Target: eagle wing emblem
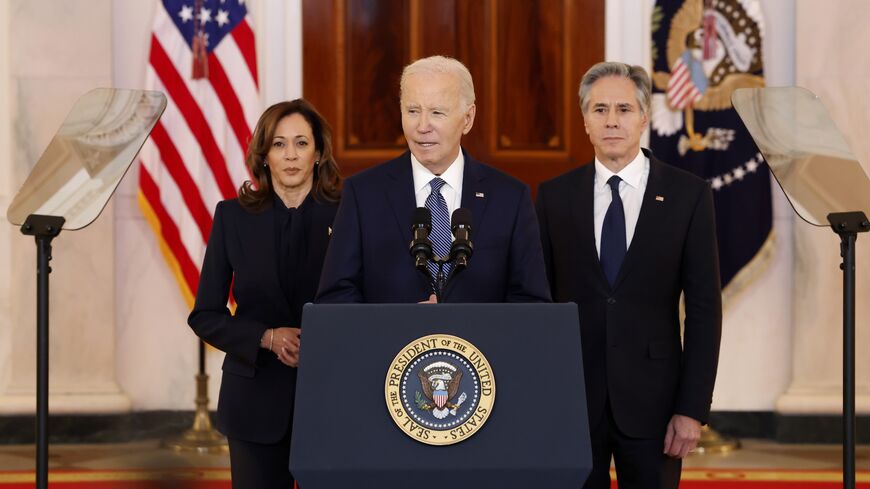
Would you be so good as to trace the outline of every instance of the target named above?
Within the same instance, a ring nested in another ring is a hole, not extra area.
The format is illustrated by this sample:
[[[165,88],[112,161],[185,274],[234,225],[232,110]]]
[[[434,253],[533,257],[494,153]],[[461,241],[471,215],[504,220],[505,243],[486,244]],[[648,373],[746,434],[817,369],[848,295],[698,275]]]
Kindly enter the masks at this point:
[[[454,375],[448,385],[448,399],[453,399],[458,391],[463,374],[461,370],[458,370]]]
[[[427,399],[432,400],[433,396],[432,386],[428,378],[424,372],[421,369],[418,373],[418,377],[421,383],[422,389],[423,389],[423,393]]]

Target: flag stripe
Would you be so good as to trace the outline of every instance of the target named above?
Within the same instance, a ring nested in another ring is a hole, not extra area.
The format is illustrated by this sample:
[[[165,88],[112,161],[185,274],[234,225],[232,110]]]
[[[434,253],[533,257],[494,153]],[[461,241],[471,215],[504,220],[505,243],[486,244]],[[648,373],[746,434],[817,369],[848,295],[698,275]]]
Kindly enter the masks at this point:
[[[183,247],[178,229],[163,207],[160,201],[160,191],[148,172],[144,164],[140,169],[140,187],[144,196],[158,220],[160,227],[160,234],[170,248],[180,267],[184,282],[189,291],[195,292],[198,284],[199,271],[190,258]]]
[[[179,239],[186,254],[195,265],[199,264],[204,254],[206,241],[203,240],[202,235],[190,211],[185,204],[181,191],[158,157],[154,157],[150,162],[146,162],[143,156],[143,164],[160,192],[158,197],[162,207],[178,229]],[[152,145],[155,153],[157,153],[156,147]]]
[[[223,196],[220,192],[213,175],[198,144],[186,144],[185,142],[195,140],[178,109],[170,98],[166,107],[160,121],[177,151],[188,173],[197,183],[205,208],[211,212],[219,201],[223,200]],[[229,149],[223,149],[228,161],[236,161],[241,155],[236,144],[227,145]],[[163,89],[159,82],[155,82],[155,86],[158,90]],[[234,181],[238,181],[237,175],[230,170]],[[147,161],[157,161],[159,157],[156,152],[154,158]],[[235,138],[229,138],[229,141],[235,143]]]
[[[187,207],[200,230],[203,241],[207,241],[211,226],[211,215],[205,206],[199,190],[184,165],[178,151],[162,125],[159,121],[152,132],[151,136],[159,150],[161,159],[165,167],[174,180]]]
[[[235,189],[227,171],[227,163],[219,150],[201,109],[196,102],[160,44],[156,36],[152,36],[151,51],[151,62],[158,77],[175,103],[179,108],[192,132],[196,137],[223,195],[228,198],[235,194]]]
[[[245,114],[245,120],[248,128],[253,128],[259,116],[259,97],[256,80],[252,78],[246,66],[246,61],[234,38],[229,36],[214,50],[214,54],[221,62],[225,74],[235,92]]]
[[[256,57],[255,41],[254,34],[246,18],[236,26],[231,35],[237,44],[245,60],[254,83],[258,88],[258,79]]]
[[[212,52],[209,56],[209,79],[217,94],[226,113],[229,122],[241,147],[247,146],[247,139],[251,132],[247,125],[244,113],[237,97],[226,75],[220,62]]]

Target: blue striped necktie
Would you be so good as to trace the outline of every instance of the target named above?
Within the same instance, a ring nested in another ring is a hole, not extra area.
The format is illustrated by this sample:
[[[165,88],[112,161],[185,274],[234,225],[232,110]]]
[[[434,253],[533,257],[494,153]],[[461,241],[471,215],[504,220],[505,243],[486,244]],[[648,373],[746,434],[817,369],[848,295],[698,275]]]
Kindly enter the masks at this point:
[[[425,207],[431,211],[432,217],[432,228],[429,237],[433,245],[433,252],[440,257],[445,258],[449,255],[452,241],[452,235],[450,229],[450,218],[445,198],[441,194],[440,189],[446,182],[440,178],[435,176],[429,183],[431,191],[425,202]],[[436,263],[430,260],[428,266],[434,280],[437,276],[438,266]],[[449,276],[451,265],[446,263],[443,268],[443,272],[445,277]]]
[[[610,285],[613,286],[626,253],[626,224],[623,203],[619,194],[619,185],[622,179],[614,174],[607,182],[611,188],[612,194],[612,201],[606,212],[601,231],[600,258],[602,269]]]

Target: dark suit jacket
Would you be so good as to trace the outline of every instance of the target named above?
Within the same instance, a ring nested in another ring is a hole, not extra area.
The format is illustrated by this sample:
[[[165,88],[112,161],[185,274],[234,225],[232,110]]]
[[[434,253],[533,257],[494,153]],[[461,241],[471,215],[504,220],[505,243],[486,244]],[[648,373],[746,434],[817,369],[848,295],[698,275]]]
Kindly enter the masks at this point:
[[[288,431],[292,414],[297,370],[282,364],[273,353],[258,346],[265,329],[286,326],[300,327],[303,304],[312,301],[315,294],[337,204],[321,203],[311,200],[309,205],[300,207],[295,219],[303,219],[304,246],[297,246],[296,251],[305,255],[299,261],[299,276],[291,278],[295,289],[288,294],[283,290],[278,276],[275,240],[274,210],[271,206],[259,213],[245,211],[236,199],[218,203],[203,265],[195,304],[187,322],[200,338],[226,353],[218,405],[218,429],[227,436],[259,443],[275,443]],[[233,316],[226,307],[231,284],[237,307]]]
[[[316,302],[329,303],[411,303],[429,298],[430,288],[423,274],[416,269],[409,251],[412,213],[416,207],[410,153],[406,152],[399,157],[349,178],[345,182],[342,201],[335,219],[334,234],[324,265]],[[529,302],[550,300],[534,209],[527,186],[515,179],[475,160],[465,153],[461,206],[471,211],[474,252],[466,269],[458,274],[445,291],[445,302]]]
[[[721,301],[713,200],[709,185],[700,178],[661,162],[650,155],[650,172],[635,232],[614,286],[609,285],[600,266],[594,238],[593,203],[594,164],[588,164],[541,184],[536,201],[548,274],[555,302],[575,301],[579,309],[590,427],[596,426],[604,414],[607,397],[617,425],[627,436],[649,438],[662,436],[672,414],[683,414],[705,423],[709,413],[717,367],[721,325]],[[685,292],[685,334],[683,347],[680,338],[679,305],[681,292]]]

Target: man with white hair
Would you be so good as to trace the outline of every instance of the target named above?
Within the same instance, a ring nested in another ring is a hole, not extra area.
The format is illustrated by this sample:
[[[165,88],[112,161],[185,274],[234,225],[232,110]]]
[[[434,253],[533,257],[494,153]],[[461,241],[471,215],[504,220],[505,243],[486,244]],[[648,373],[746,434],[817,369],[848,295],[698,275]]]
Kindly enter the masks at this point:
[[[473,159],[461,146],[461,137],[472,129],[476,110],[472,78],[466,67],[457,60],[439,55],[414,61],[402,73],[400,105],[403,129],[409,150],[397,158],[350,177],[345,181],[342,201],[336,216],[332,241],[325,260],[316,303],[405,303],[435,301],[433,283],[417,270],[408,248],[412,239],[411,221],[415,208],[426,207],[433,213],[431,239],[436,255],[448,254],[451,240],[450,217],[454,210],[461,207],[471,212],[474,253],[466,269],[450,280],[444,292],[447,302],[545,302],[550,300],[534,209],[528,187],[518,180]],[[450,266],[444,272],[450,276]]]

